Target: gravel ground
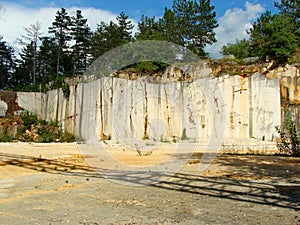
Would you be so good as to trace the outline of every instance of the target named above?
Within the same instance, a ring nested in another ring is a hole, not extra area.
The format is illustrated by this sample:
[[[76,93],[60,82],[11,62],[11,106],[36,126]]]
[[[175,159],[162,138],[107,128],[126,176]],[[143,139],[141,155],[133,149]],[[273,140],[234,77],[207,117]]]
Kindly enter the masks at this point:
[[[0,224],[145,224],[289,224],[300,225],[300,158],[267,156],[233,155],[218,155],[206,171],[201,173],[197,172],[202,153],[194,154],[183,170],[175,174],[164,175],[164,179],[150,174],[145,174],[144,178],[139,174],[123,178],[130,184],[143,183],[143,179],[160,179],[148,185],[135,186],[131,185],[123,185],[105,178],[87,165],[84,159],[72,145],[64,146],[52,146],[51,157],[37,157],[46,147],[36,145],[23,151],[19,150],[25,147],[12,145],[9,151],[7,147],[0,148]]]

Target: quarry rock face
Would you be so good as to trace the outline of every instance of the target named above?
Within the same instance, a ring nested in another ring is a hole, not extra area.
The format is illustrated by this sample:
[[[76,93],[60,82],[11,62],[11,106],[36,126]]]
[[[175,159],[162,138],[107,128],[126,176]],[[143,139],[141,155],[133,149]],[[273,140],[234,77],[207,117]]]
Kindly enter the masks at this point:
[[[74,133],[77,138],[84,141],[95,140],[111,140],[116,143],[137,140],[173,141],[184,140],[198,142],[220,140],[228,146],[233,146],[233,143],[239,143],[256,140],[273,141],[278,137],[274,126],[280,125],[282,120],[281,106],[281,97],[284,85],[289,87],[288,96],[294,100],[300,100],[297,70],[295,75],[288,77],[281,72],[279,78],[284,77],[280,80],[274,76],[270,79],[263,75],[255,73],[249,76],[231,75],[224,75],[216,77],[206,75],[212,71],[205,64],[204,73],[202,75],[201,66],[193,72],[191,81],[177,81],[158,83],[149,82],[146,76],[132,80],[113,77],[104,77],[76,84],[70,87],[70,96],[66,98],[61,90],[53,90],[46,93],[29,93],[17,92],[14,102],[19,108],[33,112],[39,117],[48,121],[59,121],[65,131]],[[10,107],[7,102],[0,100],[0,114],[4,117]],[[288,68],[289,73],[293,73],[293,68]]]

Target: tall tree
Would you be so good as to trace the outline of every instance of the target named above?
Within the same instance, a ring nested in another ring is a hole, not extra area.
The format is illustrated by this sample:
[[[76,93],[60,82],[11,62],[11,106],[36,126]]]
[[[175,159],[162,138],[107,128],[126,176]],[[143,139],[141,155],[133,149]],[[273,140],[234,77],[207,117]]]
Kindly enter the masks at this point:
[[[118,22],[117,24],[111,21],[110,22],[110,23],[101,22],[98,26],[96,30],[93,34],[92,41],[92,50],[94,58],[96,58],[108,51],[123,44],[129,43],[132,39],[132,33],[133,25],[131,21],[129,20],[127,15],[123,12],[121,12],[119,16],[116,17],[116,18]]]
[[[55,38],[47,37],[42,37],[41,39],[42,43],[39,49],[39,57],[38,59],[39,65],[38,65],[40,77],[43,85],[44,85],[55,78],[57,73],[56,68],[57,70],[57,61],[58,49],[57,44],[55,40]]]
[[[204,46],[215,43],[216,41],[214,29],[218,27],[218,24],[216,20],[216,13],[214,10],[215,7],[211,5],[210,0],[174,0],[173,5],[173,9],[177,25],[178,23],[178,30],[177,32],[179,43],[184,46],[191,50],[198,55],[204,57],[207,55],[204,50]]]
[[[183,46],[186,46],[187,37],[189,24],[190,17],[192,16],[189,8],[190,8],[191,1],[183,0],[173,0],[173,10],[177,25],[177,29],[176,33],[178,36],[178,41],[180,42],[176,43]]]
[[[73,39],[76,43],[72,46],[73,52],[73,75],[82,74],[83,74],[87,67],[88,62],[91,57],[90,56],[90,47],[91,49],[90,40],[92,34],[90,28],[87,23],[87,19],[84,18],[80,10],[77,10],[76,15],[75,17],[72,17],[73,22],[72,25],[72,30],[71,34],[73,35]]]
[[[298,39],[298,46],[300,49],[300,1],[298,0],[280,0],[279,2],[275,2],[275,7],[277,7],[279,9],[280,13],[281,14],[291,18],[292,21],[295,25],[295,29],[294,33],[297,35]]]
[[[2,36],[0,36],[0,90],[2,90],[4,88],[9,87],[9,81],[15,68],[15,62],[14,49],[10,46],[4,41]]]
[[[155,17],[148,17],[143,15],[140,22],[138,24],[138,33],[136,33],[135,38],[138,40],[165,40],[165,37],[164,37],[162,24],[156,21],[155,22]]]
[[[30,46],[31,49],[32,47],[32,52],[33,56],[31,60],[32,60],[32,64],[31,71],[33,84],[37,83],[36,82],[36,74],[37,68],[38,48],[38,44],[40,37],[40,36],[42,33],[40,32],[41,28],[41,23],[38,21],[34,22],[36,23],[30,25],[29,27],[25,27],[24,29],[26,33],[26,35],[22,35],[22,37],[23,38],[19,39],[19,43],[20,43],[26,47],[24,48],[28,48]]]
[[[28,44],[24,47],[23,46],[22,51],[20,54],[21,59],[17,61],[19,61],[18,68],[18,72],[22,73],[22,77],[18,77],[18,84],[21,85],[34,85],[35,83],[35,77],[36,70],[33,70],[34,65],[35,61],[34,62],[35,54],[35,47],[33,41],[32,42]]]
[[[173,11],[167,8],[165,8],[165,11],[163,17],[159,20],[160,26],[161,27],[163,28],[164,39],[167,41],[179,44],[180,43],[182,43],[182,40],[180,40],[181,36],[179,34],[177,29],[178,23],[177,23],[175,15]]]
[[[63,7],[61,10],[56,12],[55,20],[49,28],[49,33],[53,33],[55,37],[56,38],[58,51],[57,52],[57,62],[56,71],[57,75],[62,74],[70,73],[71,72],[69,67],[70,65],[69,50],[68,41],[72,40],[71,33],[71,18]],[[61,63],[64,59],[65,62],[63,67],[62,68]]]
[[[119,26],[111,21],[110,22],[109,24],[108,24],[104,22],[101,22],[98,26],[92,37],[92,50],[94,59],[95,59],[102,55],[106,52],[116,47],[120,46],[123,42],[120,35],[120,31]]]
[[[264,60],[268,57],[273,60],[280,64],[286,63],[291,55],[293,54],[297,47],[297,43],[298,43],[296,34],[294,33],[295,29],[295,24],[291,20],[291,18],[283,15],[277,14],[273,15],[268,10],[266,13],[262,14],[258,20],[254,23],[252,28],[248,31],[247,31],[250,35],[250,41],[252,46],[257,50],[260,57]]]
[[[280,0],[279,2],[275,2],[275,7],[277,7],[279,9],[280,13],[293,18],[299,23],[300,15],[300,1],[298,0]]]
[[[122,41],[123,39],[124,44],[125,44],[131,41],[132,37],[132,30],[134,26],[130,20],[128,19],[128,15],[127,15],[122,11],[119,16],[116,17],[120,31],[120,37]]]

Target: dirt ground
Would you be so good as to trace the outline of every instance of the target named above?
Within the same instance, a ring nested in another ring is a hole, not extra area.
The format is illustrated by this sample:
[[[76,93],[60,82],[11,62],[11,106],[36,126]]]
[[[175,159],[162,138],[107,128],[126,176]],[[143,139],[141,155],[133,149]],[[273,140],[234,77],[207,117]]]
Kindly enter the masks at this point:
[[[205,171],[199,171],[204,154],[200,151],[194,153],[189,159],[183,169],[174,173],[157,174],[153,173],[116,173],[126,184],[114,180],[108,179],[103,168],[95,168],[89,161],[89,156],[84,154],[76,143],[63,144],[0,143],[0,224],[123,224],[226,224],[300,224],[300,158],[276,156],[238,155],[218,154]],[[107,153],[119,162],[139,168],[153,165],[163,161],[174,154],[174,144],[163,144],[158,151],[154,151],[146,156],[139,156],[137,152],[125,149],[120,146],[106,147]]]

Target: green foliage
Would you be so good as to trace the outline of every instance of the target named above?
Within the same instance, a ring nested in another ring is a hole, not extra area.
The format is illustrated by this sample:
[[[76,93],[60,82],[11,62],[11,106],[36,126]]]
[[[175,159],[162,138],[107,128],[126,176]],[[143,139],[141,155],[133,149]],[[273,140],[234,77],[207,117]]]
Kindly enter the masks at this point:
[[[262,14],[260,18],[253,24],[253,28],[251,28],[248,32],[250,35],[250,41],[252,46],[258,51],[258,55],[264,60],[268,57],[271,59],[276,61],[280,64],[285,64],[295,51],[298,43],[296,34],[295,33],[295,25],[290,18],[283,15],[277,14],[273,15],[269,12],[265,12],[267,13]]]
[[[89,58],[91,57],[90,52],[91,48],[90,39],[92,35],[90,28],[87,23],[87,19],[85,19],[82,15],[80,10],[76,10],[76,17],[72,17],[72,21],[73,21],[72,25],[71,34],[73,35],[73,39],[75,43],[72,47],[73,72],[73,76],[83,74],[86,69],[89,62]]]
[[[6,124],[10,124],[13,122],[18,121],[22,127],[18,133],[14,138],[8,134],[6,125],[4,127],[3,133],[0,136],[0,142],[9,142],[14,140],[18,140],[28,142],[40,142],[44,143],[57,142],[74,142],[75,140],[74,135],[68,132],[63,132],[58,122],[56,121],[50,121],[48,122],[42,119],[38,119],[36,115],[30,112],[26,111],[20,115],[20,117],[16,116],[11,118],[7,118],[4,120]]]
[[[77,10],[75,16],[70,17],[66,9],[62,8],[56,12],[55,18],[48,32],[48,36],[41,37],[39,32],[40,26],[39,21],[25,29],[27,36],[21,35],[27,40],[18,60],[15,56],[13,48],[9,46],[0,38],[0,49],[1,53],[0,64],[0,89],[8,88],[18,91],[45,91],[56,88],[62,88],[66,97],[69,95],[68,85],[59,80],[66,76],[76,76],[84,73],[88,65],[95,59],[112,49],[136,40],[159,40],[171,42],[184,46],[204,59],[208,55],[204,50],[205,46],[210,45],[216,42],[216,37],[214,29],[218,26],[216,19],[216,14],[210,0],[173,0],[173,4],[171,9],[166,8],[161,18],[143,16],[138,24],[138,32],[132,37],[133,23],[123,11],[116,18],[116,22],[100,22],[96,30],[92,32],[80,10]],[[263,61],[267,58],[274,59],[280,64],[299,61],[299,55],[296,50],[300,48],[300,39],[299,0],[278,0],[274,5],[280,10],[278,14],[273,15],[269,12],[264,13],[253,25],[249,32],[250,40],[238,40],[233,44],[228,44],[222,48],[221,53],[225,55],[232,54],[238,59],[253,56],[259,56]],[[136,63],[136,71],[156,71],[164,69],[165,65],[144,59],[144,63]],[[52,83],[50,88],[48,83]]]
[[[121,12],[119,16],[116,18],[118,22],[118,24],[114,23],[115,22],[110,21],[110,23],[101,22],[98,26],[95,32],[93,33],[91,41],[92,48],[92,52],[93,56],[95,59],[102,55],[106,52],[121,45],[128,43],[131,41],[131,35],[133,27],[132,22],[127,18],[129,17],[123,13],[125,12]]]
[[[274,5],[279,9],[280,13],[288,17],[290,17],[296,26],[298,30],[298,35],[299,37],[300,19],[300,1],[298,0],[281,0],[277,2],[276,1]]]
[[[136,69],[141,72],[152,72],[150,73],[157,71],[159,68],[160,67],[153,62],[140,62],[142,63],[138,63]]]
[[[135,37],[138,41],[143,40],[166,40],[166,38],[164,35],[164,30],[165,28],[161,22],[163,21],[156,22],[155,17],[148,17],[143,15],[140,22],[138,24],[138,33],[136,33]]]
[[[68,84],[65,82],[63,82],[61,88],[65,97],[68,98],[70,95],[70,89],[69,84]]]
[[[39,92],[40,90],[38,85],[36,83],[35,85],[31,84],[32,85],[28,84],[30,85],[18,85],[13,88],[14,91],[25,92]]]
[[[56,88],[62,88],[66,97],[69,95],[68,86],[60,80],[66,76],[76,76],[84,73],[90,62],[112,49],[136,40],[162,40],[172,42],[186,47],[190,49],[200,56],[205,56],[204,47],[215,42],[215,34],[213,29],[217,27],[216,16],[214,9],[209,0],[191,0],[187,1],[187,8],[183,8],[179,0],[174,0],[173,9],[165,9],[163,17],[159,18],[143,16],[138,25],[138,33],[133,38],[132,33],[134,25],[127,15],[122,11],[116,18],[116,22],[111,21],[107,23],[103,22],[99,23],[96,31],[92,32],[88,25],[87,20],[83,16],[80,10],[77,10],[75,16],[69,16],[66,9],[62,8],[56,12],[54,20],[48,30],[48,34],[44,37],[40,37],[40,23],[38,22],[25,29],[27,35],[21,35],[28,42],[21,42],[25,45],[17,61],[13,55],[13,50],[0,40],[0,48],[1,52],[6,52],[8,56],[6,62],[0,62],[0,89],[9,88],[18,91],[45,91]],[[150,63],[149,60],[145,59],[146,63],[136,64],[136,71],[157,71],[166,66],[155,62]]]
[[[300,55],[300,46],[296,48],[295,51],[295,52],[289,60],[288,63],[290,64],[299,63]]]
[[[67,73],[71,74],[71,70],[68,70],[67,65],[71,63],[69,62],[68,61],[68,55],[70,51],[68,47],[68,41],[72,41],[72,36],[70,35],[71,25],[72,25],[71,18],[68,14],[66,10],[67,9],[61,8],[61,10],[56,13],[55,17],[55,21],[53,22],[51,27],[49,27],[49,32],[50,34],[54,34],[55,40],[57,44],[57,49],[58,49],[56,58],[57,62],[56,67],[56,72],[57,76],[61,74],[65,74]]]
[[[31,126],[32,125],[36,125],[38,121],[37,116],[34,114],[28,111],[26,111],[20,115],[21,118],[23,122],[24,128],[29,130]]]
[[[189,138],[187,136],[186,132],[186,128],[184,128],[182,132],[181,139],[182,140],[188,140]]]
[[[56,141],[56,135],[51,132],[51,130],[46,127],[44,127],[39,130],[40,142],[45,143],[50,143]]]
[[[300,0],[282,0],[275,2],[275,7],[277,7],[280,13],[272,15],[269,11],[262,14],[253,25],[251,29],[246,31],[250,36],[250,40],[244,40],[239,41],[237,40],[235,44],[228,44],[222,48],[221,53],[224,55],[233,54],[238,59],[250,56],[258,56],[264,61],[267,59],[274,60],[276,65],[284,64],[288,62],[291,63],[299,62],[300,36],[300,13],[299,9],[300,5]]]
[[[210,0],[189,1],[175,0],[173,2],[173,10],[165,8],[165,11],[163,17],[157,20],[153,17],[142,16],[141,20],[138,25],[138,32],[136,35],[136,40],[162,40],[172,42],[185,47],[202,57],[205,57],[204,47],[216,42],[214,29],[218,26],[216,19],[215,20],[216,14],[214,11],[214,6],[211,7]]]
[[[60,89],[61,88],[65,97],[68,98],[70,94],[70,88],[69,84],[64,81],[64,77],[60,76],[56,77],[51,83],[50,88],[52,90],[56,89]]]
[[[237,38],[235,44],[229,43],[225,46],[223,46],[220,52],[222,54],[226,56],[227,55],[234,55],[236,59],[243,59],[254,55],[251,54],[252,51],[251,46],[249,40],[243,39],[239,40]]]
[[[13,141],[13,137],[9,136],[7,133],[7,129],[3,130],[5,131],[0,135],[0,142],[9,142]]]
[[[132,30],[134,26],[130,20],[128,19],[128,15],[127,15],[122,11],[119,16],[116,17],[116,18],[118,22],[119,31],[120,33],[120,37],[124,44],[130,42],[132,39]]]
[[[0,90],[10,86],[8,82],[10,78],[12,75],[12,71],[14,70],[15,66],[15,62],[14,49],[8,45],[5,41],[2,41],[3,38],[4,37],[0,36],[0,53],[1,51],[0,58]]]
[[[44,126],[48,124],[49,123],[45,120],[41,119],[39,119],[37,123],[38,124]]]
[[[214,10],[215,7],[211,5],[210,0],[201,0],[197,1],[191,0],[186,1],[178,0],[173,0],[173,9],[178,29],[179,41],[180,42],[176,43],[186,47],[201,57],[205,57],[204,46],[212,44],[216,42],[214,29],[218,27],[218,24],[216,18],[216,13]]]
[[[133,64],[128,66],[124,68],[123,69],[123,70],[131,72],[146,73],[150,74],[155,73],[156,73],[165,69],[168,65],[168,64],[156,62],[148,61],[144,61],[142,62]]]
[[[26,75],[30,75],[29,79],[26,80],[31,82],[28,83],[32,83],[34,85],[36,84],[37,72],[38,72],[37,68],[38,50],[39,41],[41,33],[40,31],[41,29],[41,23],[38,21],[34,22],[36,23],[30,25],[29,27],[25,27],[24,30],[26,31],[26,35],[22,35],[22,39],[19,39],[19,43],[25,46],[25,53],[22,57],[22,60],[21,65],[26,67],[26,66],[30,65],[31,66],[26,69],[28,70],[28,74]]]
[[[60,137],[60,142],[73,142],[75,141],[75,137],[72,133],[66,132],[65,132],[61,134]]]
[[[299,157],[300,155],[300,141],[299,137],[297,133],[295,122],[293,121],[290,113],[286,111],[285,113],[284,128],[282,129],[278,126],[275,127],[279,135],[280,135],[281,141],[282,142],[278,143],[278,147],[281,153]]]

